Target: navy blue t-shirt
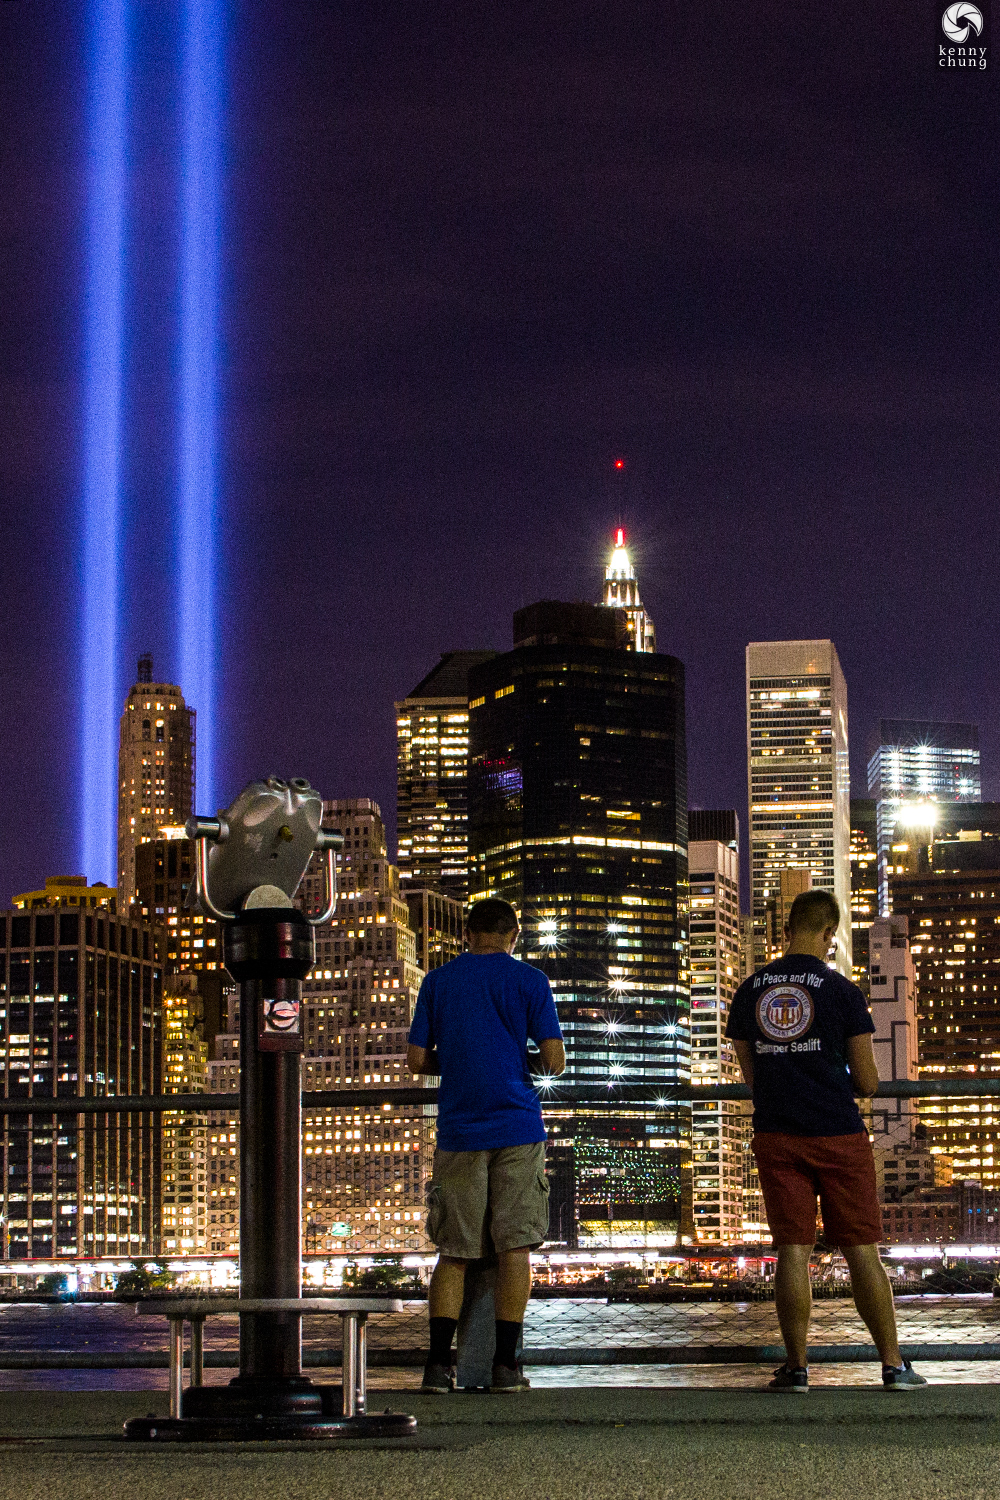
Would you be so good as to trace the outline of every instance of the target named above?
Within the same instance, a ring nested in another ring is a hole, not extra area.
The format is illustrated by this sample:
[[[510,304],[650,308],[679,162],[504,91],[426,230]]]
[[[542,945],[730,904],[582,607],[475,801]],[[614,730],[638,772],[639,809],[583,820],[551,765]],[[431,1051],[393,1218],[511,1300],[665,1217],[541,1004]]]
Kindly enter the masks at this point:
[[[755,1132],[814,1136],[861,1134],[865,1129],[847,1070],[847,1038],[876,1031],[862,991],[826,964],[809,955],[790,954],[762,968],[740,986],[732,1002],[726,1036],[751,1043],[753,1050],[754,1077],[753,1092]]]
[[[408,1042],[437,1052],[440,1069],[437,1144],[444,1151],[476,1151],[536,1143],[547,1139],[538,1098],[530,1080],[527,1059],[527,1042],[562,1038],[550,986],[544,974],[504,953],[476,955],[466,953],[427,974],[420,988]]]

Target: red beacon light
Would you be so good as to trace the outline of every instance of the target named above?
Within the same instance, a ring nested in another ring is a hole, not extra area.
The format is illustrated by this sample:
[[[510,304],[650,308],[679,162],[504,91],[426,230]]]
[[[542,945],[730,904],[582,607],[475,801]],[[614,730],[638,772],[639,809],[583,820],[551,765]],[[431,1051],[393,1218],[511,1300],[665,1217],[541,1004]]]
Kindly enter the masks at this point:
[[[625,536],[623,527],[618,527],[616,533],[615,546],[619,549],[625,547]]]
[[[616,470],[623,470],[625,466],[625,460],[620,458],[615,461],[615,465]]]

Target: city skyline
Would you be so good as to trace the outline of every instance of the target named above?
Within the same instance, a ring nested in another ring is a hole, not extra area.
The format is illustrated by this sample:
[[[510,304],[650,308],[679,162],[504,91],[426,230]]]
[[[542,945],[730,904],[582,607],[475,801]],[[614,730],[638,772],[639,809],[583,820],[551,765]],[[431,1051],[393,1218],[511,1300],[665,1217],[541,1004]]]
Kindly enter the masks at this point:
[[[937,76],[924,17],[897,3],[879,14],[866,47],[814,0],[772,25],[739,5],[713,22],[632,0],[600,14],[545,5],[395,16],[363,0],[346,15],[328,7],[257,8],[229,28],[222,133],[216,603],[218,693],[210,703],[186,676],[176,618],[179,451],[182,38],[170,7],[146,7],[129,41],[128,238],[122,309],[121,490],[129,511],[116,579],[120,707],[132,658],[147,649],[216,727],[218,801],[263,769],[296,766],[317,786],[375,796],[392,816],[392,707],[443,650],[504,646],[510,613],[539,597],[594,598],[594,560],[619,519],[629,534],[659,646],[688,667],[691,802],[745,809],[741,781],[739,656],[749,639],[835,639],[861,737],[880,716],[980,723],[987,797],[1000,795],[1000,675],[989,603],[988,549],[958,543],[988,533],[994,495],[996,298],[988,275],[996,186],[962,145],[989,137],[988,79]],[[82,641],[87,154],[91,53],[84,6],[45,16],[33,5],[0,6],[0,104],[10,128],[0,190],[17,209],[3,254],[0,366],[11,438],[0,451],[8,542],[3,555],[5,706],[18,731],[0,749],[0,864],[14,890],[35,887],[46,872],[77,870],[80,658],[104,674],[112,652],[100,619]],[[876,557],[892,558],[893,604],[874,583]],[[54,789],[22,806],[28,779]],[[200,594],[186,621],[199,630]]]

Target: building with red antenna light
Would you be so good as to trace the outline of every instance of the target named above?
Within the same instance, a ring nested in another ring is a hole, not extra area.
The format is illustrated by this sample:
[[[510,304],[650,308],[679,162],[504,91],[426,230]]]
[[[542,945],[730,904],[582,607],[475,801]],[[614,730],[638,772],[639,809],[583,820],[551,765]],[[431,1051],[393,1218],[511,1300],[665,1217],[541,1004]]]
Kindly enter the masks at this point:
[[[627,547],[624,528],[620,526],[616,529],[612,556],[606,569],[602,603],[607,606],[623,610],[626,617],[629,635],[629,649],[644,653],[652,653],[656,651],[654,623],[642,604],[635,572]]]

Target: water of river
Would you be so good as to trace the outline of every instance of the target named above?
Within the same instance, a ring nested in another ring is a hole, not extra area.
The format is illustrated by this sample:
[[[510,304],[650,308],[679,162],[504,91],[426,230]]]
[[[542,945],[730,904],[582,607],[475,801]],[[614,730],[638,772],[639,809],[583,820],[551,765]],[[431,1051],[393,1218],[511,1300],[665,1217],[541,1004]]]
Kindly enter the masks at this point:
[[[526,1319],[525,1340],[528,1349],[561,1349],[571,1361],[573,1347],[620,1349],[660,1346],[715,1346],[779,1344],[780,1340],[773,1303],[652,1305],[607,1304],[584,1298],[532,1302]],[[116,1351],[166,1351],[166,1322],[138,1316],[130,1306],[113,1304],[56,1306],[29,1303],[0,1305],[0,1353],[44,1350],[104,1354]],[[767,1377],[760,1364],[657,1365],[620,1363],[612,1365],[571,1364],[531,1367],[530,1374],[534,1386],[756,1387]],[[1000,1298],[970,1295],[941,1297],[903,1297],[896,1302],[902,1344],[1000,1344]],[[166,1370],[0,1370],[0,1389],[166,1389]],[[372,1317],[368,1326],[372,1349],[422,1349],[426,1335],[426,1302],[412,1302],[399,1314]],[[870,1340],[849,1299],[816,1303],[810,1340],[817,1344],[867,1344]],[[1000,1383],[1000,1361],[923,1361],[921,1368],[933,1382]],[[812,1384],[878,1385],[877,1365],[823,1363],[813,1367]],[[339,1346],[339,1320],[308,1318],[304,1320],[304,1347],[318,1349]],[[237,1318],[210,1318],[206,1331],[206,1350],[237,1350]],[[419,1384],[419,1368],[372,1368],[371,1383],[377,1389],[407,1389]],[[234,1371],[209,1367],[206,1382],[226,1383]],[[318,1381],[339,1381],[339,1370],[310,1369],[308,1373]]]

